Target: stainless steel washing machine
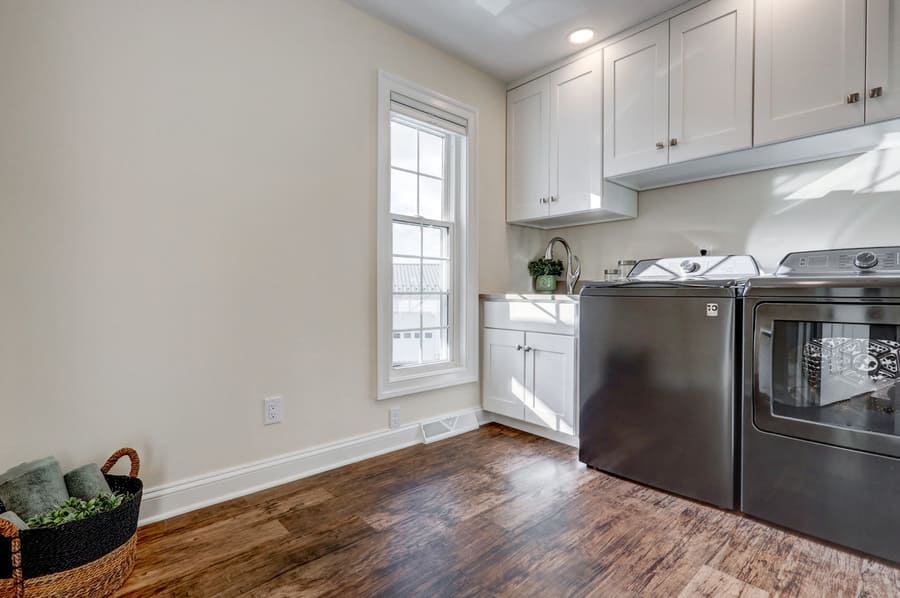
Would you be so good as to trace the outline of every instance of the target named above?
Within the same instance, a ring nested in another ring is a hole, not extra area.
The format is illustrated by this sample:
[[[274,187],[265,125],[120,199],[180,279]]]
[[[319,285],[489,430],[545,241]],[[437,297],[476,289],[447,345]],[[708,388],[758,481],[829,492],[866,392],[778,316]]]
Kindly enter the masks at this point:
[[[817,537],[895,561],[900,561],[900,247],[793,253],[784,258],[774,277],[749,280],[745,293],[741,509],[747,514]]]
[[[655,487],[730,509],[736,507],[736,420],[740,341],[740,292],[746,278],[759,275],[758,266],[751,256],[704,256],[693,258],[669,258],[640,261],[624,283],[587,283],[581,293],[579,313],[579,458],[590,466]]]

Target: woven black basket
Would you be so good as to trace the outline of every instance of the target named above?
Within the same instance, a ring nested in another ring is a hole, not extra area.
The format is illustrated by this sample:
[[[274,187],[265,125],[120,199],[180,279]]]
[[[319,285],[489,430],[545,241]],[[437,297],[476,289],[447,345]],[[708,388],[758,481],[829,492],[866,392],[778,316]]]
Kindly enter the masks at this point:
[[[136,532],[143,487],[142,481],[138,478],[139,460],[132,449],[124,449],[115,454],[103,467],[105,477],[113,492],[130,494],[130,498],[114,510],[52,528],[20,530],[22,577],[26,580],[43,577],[76,568],[98,560],[120,547],[133,538]],[[0,536],[0,580],[13,578],[12,540]],[[131,457],[131,475],[110,475],[106,473],[122,455]],[[0,503],[0,513],[4,510]]]

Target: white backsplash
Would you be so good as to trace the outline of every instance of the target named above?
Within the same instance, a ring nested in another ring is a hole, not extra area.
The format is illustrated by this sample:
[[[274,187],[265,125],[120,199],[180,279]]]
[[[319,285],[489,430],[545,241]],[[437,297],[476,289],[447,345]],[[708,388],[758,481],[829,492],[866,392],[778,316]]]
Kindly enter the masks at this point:
[[[582,226],[545,232],[544,243],[557,234],[566,238],[582,261],[582,280],[601,279],[605,268],[614,267],[619,259],[635,259],[698,254],[701,248],[713,254],[750,254],[755,256],[765,271],[773,271],[782,257],[789,251],[900,244],[900,157],[895,149],[870,152],[856,157],[842,158],[642,192],[639,196],[639,217],[635,220]]]

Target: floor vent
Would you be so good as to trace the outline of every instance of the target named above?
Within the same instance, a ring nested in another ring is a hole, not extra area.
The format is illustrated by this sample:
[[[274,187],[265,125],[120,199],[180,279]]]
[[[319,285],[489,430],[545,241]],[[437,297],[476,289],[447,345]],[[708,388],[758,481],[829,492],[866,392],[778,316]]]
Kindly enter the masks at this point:
[[[428,422],[421,424],[424,441],[426,444],[447,438],[476,429],[480,426],[474,413],[467,413],[462,415],[448,417],[433,421]]]

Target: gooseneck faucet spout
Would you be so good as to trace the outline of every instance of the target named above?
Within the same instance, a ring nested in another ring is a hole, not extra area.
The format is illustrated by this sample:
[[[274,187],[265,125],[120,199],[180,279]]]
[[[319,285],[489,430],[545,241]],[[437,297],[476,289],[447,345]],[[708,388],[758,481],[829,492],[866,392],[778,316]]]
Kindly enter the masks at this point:
[[[566,275],[567,291],[570,295],[574,294],[574,289],[580,276],[580,260],[572,251],[568,243],[561,237],[555,237],[550,240],[547,246],[545,253],[545,259],[552,259],[554,246],[558,243],[562,245],[566,252]]]

